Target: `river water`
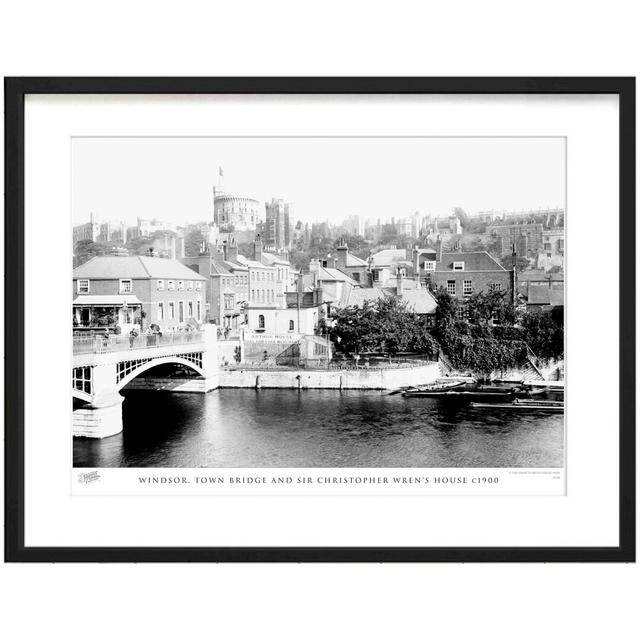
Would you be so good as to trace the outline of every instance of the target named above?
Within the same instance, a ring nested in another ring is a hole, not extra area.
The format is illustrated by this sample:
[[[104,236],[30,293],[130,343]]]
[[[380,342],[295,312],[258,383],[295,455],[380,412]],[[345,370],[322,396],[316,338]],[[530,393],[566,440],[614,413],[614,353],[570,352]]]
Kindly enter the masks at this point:
[[[123,433],[100,440],[74,438],[74,467],[498,467],[562,467],[564,455],[563,415],[472,408],[432,399],[391,396],[375,391],[360,391],[265,389],[220,389],[207,394],[187,394],[140,391],[123,392]]]

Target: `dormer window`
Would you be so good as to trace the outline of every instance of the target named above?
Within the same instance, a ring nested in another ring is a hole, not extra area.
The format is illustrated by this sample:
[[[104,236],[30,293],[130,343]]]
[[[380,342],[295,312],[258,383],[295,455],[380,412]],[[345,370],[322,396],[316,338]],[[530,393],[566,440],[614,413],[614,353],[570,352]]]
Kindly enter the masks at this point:
[[[453,270],[458,271],[463,271],[464,269],[464,261],[454,261],[453,264]]]
[[[434,261],[424,261],[422,265],[423,270],[428,271],[435,271],[436,262]]]

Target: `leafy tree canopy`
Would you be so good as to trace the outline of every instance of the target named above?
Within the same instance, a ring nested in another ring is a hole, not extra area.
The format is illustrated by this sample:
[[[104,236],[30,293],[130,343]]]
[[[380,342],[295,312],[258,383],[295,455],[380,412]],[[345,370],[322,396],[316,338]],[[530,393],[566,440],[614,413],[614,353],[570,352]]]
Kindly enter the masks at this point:
[[[94,242],[90,240],[80,240],[75,244],[74,251],[74,256],[73,263],[74,267],[78,266],[86,262],[92,258],[98,256],[108,255],[112,249],[111,245]]]

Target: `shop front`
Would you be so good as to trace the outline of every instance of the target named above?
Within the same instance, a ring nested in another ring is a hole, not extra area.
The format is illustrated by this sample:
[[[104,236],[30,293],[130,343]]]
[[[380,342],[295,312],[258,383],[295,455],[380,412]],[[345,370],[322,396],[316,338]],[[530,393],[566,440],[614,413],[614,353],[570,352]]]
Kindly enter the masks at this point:
[[[142,303],[135,295],[80,295],[73,301],[73,326],[74,332],[84,333],[91,331],[106,331],[110,333],[128,333],[133,328],[142,329]]]

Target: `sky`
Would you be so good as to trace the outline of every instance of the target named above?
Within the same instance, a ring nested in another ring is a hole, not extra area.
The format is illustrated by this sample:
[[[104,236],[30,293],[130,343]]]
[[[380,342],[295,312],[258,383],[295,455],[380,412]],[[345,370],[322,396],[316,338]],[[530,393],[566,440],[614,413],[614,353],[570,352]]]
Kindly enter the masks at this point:
[[[72,139],[72,212],[74,225],[88,221],[92,212],[95,220],[123,220],[135,225],[136,218],[156,218],[177,224],[213,220],[213,188],[218,182],[219,167],[223,168],[225,192],[256,198],[262,203],[277,197],[294,204],[294,218],[304,222],[327,221],[337,225],[349,215],[386,220],[405,217],[415,212],[445,216],[458,206],[472,214],[484,210],[514,210],[565,207],[565,139],[504,137],[488,138],[445,138],[423,137],[399,138],[298,138],[83,138]]]

